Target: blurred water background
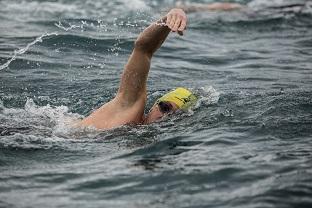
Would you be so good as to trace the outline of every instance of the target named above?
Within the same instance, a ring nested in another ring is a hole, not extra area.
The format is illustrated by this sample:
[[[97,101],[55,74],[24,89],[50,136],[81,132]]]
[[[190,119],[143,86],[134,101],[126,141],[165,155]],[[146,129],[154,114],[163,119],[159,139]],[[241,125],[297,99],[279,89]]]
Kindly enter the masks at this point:
[[[0,207],[162,207],[249,207],[312,207],[312,76],[312,1],[292,0],[285,1],[245,0],[229,1],[244,4],[249,7],[239,11],[222,12],[218,11],[192,13],[188,15],[189,21],[188,29],[182,37],[172,34],[154,57],[148,83],[148,107],[163,93],[175,87],[182,86],[191,88],[199,94],[201,98],[195,109],[187,114],[175,116],[148,126],[124,127],[102,132],[77,130],[67,125],[73,120],[81,118],[112,98],[118,88],[120,75],[133,46],[133,42],[142,29],[165,13],[176,2],[171,0],[71,0],[35,1],[25,0],[0,0]],[[184,3],[210,3],[210,0],[194,1]]]

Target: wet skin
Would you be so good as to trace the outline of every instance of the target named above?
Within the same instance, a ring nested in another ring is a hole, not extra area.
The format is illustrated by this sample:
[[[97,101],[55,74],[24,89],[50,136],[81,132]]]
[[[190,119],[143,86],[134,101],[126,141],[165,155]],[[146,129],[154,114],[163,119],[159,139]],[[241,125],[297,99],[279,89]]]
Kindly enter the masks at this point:
[[[117,94],[113,99],[96,110],[80,122],[80,126],[84,127],[91,126],[100,129],[109,129],[128,124],[147,124],[158,120],[164,116],[158,108],[158,106],[153,106],[149,113],[144,117],[144,112],[147,96],[147,88],[146,84],[151,62],[152,56],[165,40],[170,32],[174,32],[182,36],[185,29],[186,29],[187,19],[185,12],[181,9],[171,9],[165,16],[155,23],[153,23],[142,32],[134,43],[134,48],[124,68]],[[173,113],[176,107],[173,102]]]

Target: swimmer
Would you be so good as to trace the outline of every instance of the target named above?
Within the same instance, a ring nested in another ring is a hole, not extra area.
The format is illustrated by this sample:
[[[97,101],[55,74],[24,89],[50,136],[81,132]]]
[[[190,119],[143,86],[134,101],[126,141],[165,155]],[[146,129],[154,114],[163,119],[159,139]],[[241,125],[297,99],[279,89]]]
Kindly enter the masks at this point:
[[[269,10],[274,10],[280,12],[290,12],[299,13],[303,11],[312,7],[312,1],[306,0],[291,1],[287,0],[280,0],[276,1],[270,0],[256,0],[249,2],[246,6],[238,3],[227,3],[225,2],[221,3],[219,2],[203,4],[199,3],[184,3],[181,1],[176,1],[176,8],[181,8],[187,13],[197,12],[210,11],[231,11],[236,10],[251,11],[255,11],[259,12]]]
[[[243,9],[247,6],[237,3],[222,3],[218,2],[205,4],[197,3],[188,4],[184,4],[180,1],[179,0],[176,4],[176,7],[179,8],[183,9],[186,13],[198,12],[203,11],[229,11]]]
[[[151,62],[152,56],[165,40],[170,32],[175,32],[180,35],[183,35],[184,30],[186,29],[187,19],[185,12],[182,9],[176,8],[170,10],[165,16],[145,29],[138,37],[134,44],[134,48],[123,71],[118,91],[115,97],[110,101],[92,113],[80,122],[80,126],[87,127],[94,127],[98,129],[109,129],[128,124],[149,124],[159,120],[166,115],[172,114],[180,110],[184,111],[196,103],[196,97],[192,92],[185,88],[177,88],[158,99],[152,107],[147,115],[144,115],[144,110],[147,98],[147,89],[146,84]]]

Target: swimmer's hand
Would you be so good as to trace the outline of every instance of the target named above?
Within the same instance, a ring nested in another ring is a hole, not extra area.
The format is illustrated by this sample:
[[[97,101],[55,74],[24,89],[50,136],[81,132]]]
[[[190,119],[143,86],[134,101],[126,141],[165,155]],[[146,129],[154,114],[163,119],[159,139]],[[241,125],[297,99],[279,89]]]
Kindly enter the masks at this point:
[[[166,16],[166,24],[172,32],[176,32],[180,35],[183,35],[183,31],[186,29],[187,19],[185,12],[182,9],[176,8],[173,9],[172,8]]]

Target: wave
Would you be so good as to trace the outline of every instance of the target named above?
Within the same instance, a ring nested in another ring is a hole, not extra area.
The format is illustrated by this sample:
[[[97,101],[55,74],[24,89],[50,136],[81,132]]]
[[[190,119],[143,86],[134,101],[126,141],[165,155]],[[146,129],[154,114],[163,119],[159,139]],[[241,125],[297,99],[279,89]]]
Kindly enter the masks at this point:
[[[53,107],[49,105],[44,106],[40,106],[36,105],[32,99],[27,99],[27,100],[23,109],[15,108],[6,108],[3,104],[3,102],[0,103],[0,117],[2,125],[1,126],[2,130],[1,134],[12,135],[16,130],[18,134],[19,133],[24,132],[28,130],[30,134],[38,135],[45,136],[43,135],[49,136],[57,134],[59,132],[66,132],[70,129],[72,124],[81,117],[79,114],[70,113],[67,106],[61,106]],[[8,131],[11,129],[13,131]],[[33,130],[34,132],[30,131]]]
[[[42,106],[37,105],[32,99],[28,98],[23,108],[6,108],[1,100],[0,105],[0,143],[4,146],[20,145],[23,149],[25,144],[35,147],[40,148],[43,143],[44,149],[47,142],[55,141],[57,142],[61,140],[90,141],[109,140],[113,138],[117,140],[122,138],[126,138],[128,147],[147,144],[153,141],[154,136],[158,135],[161,127],[162,131],[168,128],[168,124],[177,123],[177,125],[183,125],[179,121],[183,117],[189,117],[202,106],[213,105],[217,103],[219,99],[220,93],[211,86],[194,89],[193,90],[199,98],[199,100],[195,108],[189,110],[188,113],[181,115],[181,114],[164,119],[165,122],[155,123],[149,127],[145,125],[136,127],[126,126],[121,127],[114,130],[106,131],[100,131],[90,128],[79,128],[76,124],[83,116],[79,114],[69,112],[69,108],[63,105],[54,107],[49,104]],[[152,97],[157,96],[162,93],[158,91],[152,94]],[[154,135],[151,140],[144,137],[147,133],[150,136]],[[23,141],[21,145],[19,141]]]
[[[141,0],[133,0],[130,5],[126,0],[108,1],[109,0],[100,1],[75,1],[75,3],[64,0],[53,2],[31,1],[24,0],[14,1],[4,0],[0,2],[0,12],[9,16],[16,20],[24,22],[33,21],[40,19],[48,20],[52,19],[57,20],[55,19],[78,18],[84,18],[82,17],[94,19],[105,16],[109,18],[113,18],[132,11],[141,11],[148,10],[149,6],[145,2]]]

